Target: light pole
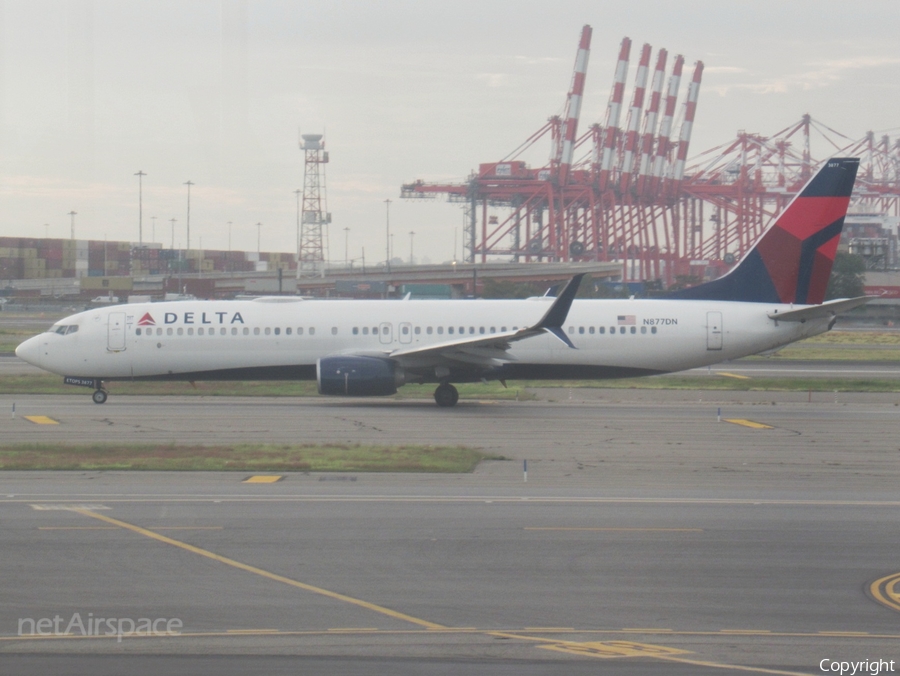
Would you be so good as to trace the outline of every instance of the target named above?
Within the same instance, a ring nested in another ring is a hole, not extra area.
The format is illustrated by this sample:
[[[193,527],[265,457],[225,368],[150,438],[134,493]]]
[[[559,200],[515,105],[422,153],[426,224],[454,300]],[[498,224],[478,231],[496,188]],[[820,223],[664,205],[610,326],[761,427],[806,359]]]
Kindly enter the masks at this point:
[[[390,273],[391,243],[389,209],[391,201],[390,199],[385,199],[386,209],[386,271]]]
[[[349,235],[350,227],[344,227],[345,235],[345,267],[349,267],[349,260],[348,249]]]
[[[139,179],[139,246],[142,246],[142,178],[146,175],[141,169],[135,174]]]
[[[190,194],[191,186],[194,185],[192,181],[189,180],[183,184],[188,187],[187,196],[187,209],[186,232],[186,250],[190,250]]]
[[[302,190],[298,188],[294,192],[297,201],[296,218],[296,237],[297,245],[296,243],[298,267],[299,269],[301,239],[300,241],[300,225],[301,203]]]
[[[232,222],[230,221],[227,223],[228,227],[228,251],[231,252],[231,248]]]
[[[414,237],[415,233],[414,231],[410,231],[410,266],[414,265]]]
[[[70,214],[71,222],[71,239],[73,240],[75,239],[74,234],[74,228],[75,216],[78,213],[73,210],[68,213],[69,216]]]
[[[176,221],[175,217],[170,219],[171,225],[171,249],[174,250],[175,248],[175,225]]]
[[[255,225],[257,225],[258,233],[258,255],[261,254],[261,225],[263,225],[259,222]]]

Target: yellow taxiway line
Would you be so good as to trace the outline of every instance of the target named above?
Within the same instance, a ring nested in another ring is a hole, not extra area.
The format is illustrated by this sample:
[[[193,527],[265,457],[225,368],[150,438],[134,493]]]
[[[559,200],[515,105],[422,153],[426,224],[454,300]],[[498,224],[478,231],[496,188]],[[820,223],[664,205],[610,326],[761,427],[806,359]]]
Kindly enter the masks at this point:
[[[72,509],[78,513],[123,528],[158,541],[193,553],[232,567],[275,581],[373,611],[389,617],[432,629],[444,629],[443,625],[431,622],[372,603],[308,584],[243,563],[181,541],[170,538],[145,528],[85,509]]]
[[[642,528],[636,527],[632,528],[626,527],[524,527],[523,530],[534,531],[582,531],[605,532],[703,532],[703,529],[697,528]]]
[[[873,599],[885,606],[894,610],[900,611],[900,573],[895,573],[890,575],[883,577],[870,584],[869,591]]]
[[[730,419],[722,419],[726,422],[755,429],[773,429],[772,426],[757,422],[745,419],[734,418]]]

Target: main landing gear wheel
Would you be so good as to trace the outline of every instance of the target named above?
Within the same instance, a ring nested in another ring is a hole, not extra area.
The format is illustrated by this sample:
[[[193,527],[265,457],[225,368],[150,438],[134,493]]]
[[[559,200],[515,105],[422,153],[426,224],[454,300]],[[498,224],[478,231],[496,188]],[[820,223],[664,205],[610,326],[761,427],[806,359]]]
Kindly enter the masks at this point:
[[[101,389],[97,389],[99,390],[95,390],[92,396],[92,399],[95,404],[104,404],[107,400],[108,396],[107,392]]]
[[[435,400],[438,406],[443,407],[451,407],[457,404],[459,397],[458,390],[451,384],[447,383],[443,383],[437,387],[434,393]]]

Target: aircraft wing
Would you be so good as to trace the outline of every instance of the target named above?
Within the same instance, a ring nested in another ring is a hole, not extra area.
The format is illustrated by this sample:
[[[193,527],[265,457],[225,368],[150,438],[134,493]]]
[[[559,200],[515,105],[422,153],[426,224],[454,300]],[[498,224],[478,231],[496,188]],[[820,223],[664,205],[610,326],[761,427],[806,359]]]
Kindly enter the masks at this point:
[[[876,298],[875,296],[863,296],[849,299],[839,299],[812,306],[781,312],[775,311],[768,313],[769,318],[779,321],[787,321],[804,322],[808,320],[832,317],[840,313],[845,312],[862,305]]]
[[[398,360],[411,365],[426,365],[435,361],[451,360],[481,366],[492,366],[507,361],[512,361],[512,357],[507,353],[512,343],[549,332],[573,349],[574,346],[562,330],[562,326],[567,316],[584,274],[574,275],[539,322],[531,326],[514,331],[474,336],[421,347],[401,348],[386,354],[388,358]]]

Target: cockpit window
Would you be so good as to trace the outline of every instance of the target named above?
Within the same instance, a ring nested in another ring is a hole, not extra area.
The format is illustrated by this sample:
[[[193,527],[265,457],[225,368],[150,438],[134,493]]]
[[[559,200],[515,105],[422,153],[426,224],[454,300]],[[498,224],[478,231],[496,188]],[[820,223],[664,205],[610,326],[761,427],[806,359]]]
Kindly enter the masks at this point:
[[[65,335],[74,333],[78,331],[78,325],[59,325],[61,326],[51,327],[50,331],[61,335]]]

